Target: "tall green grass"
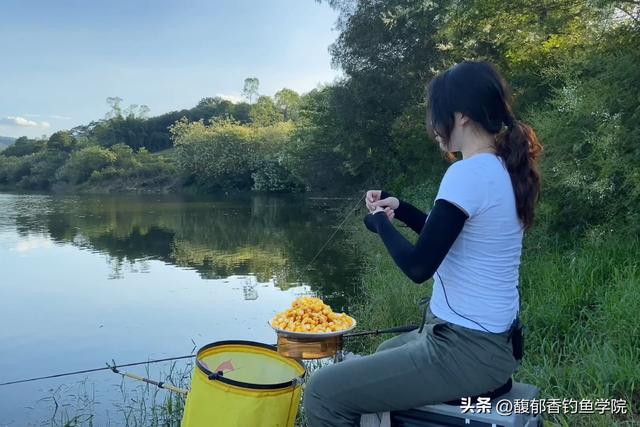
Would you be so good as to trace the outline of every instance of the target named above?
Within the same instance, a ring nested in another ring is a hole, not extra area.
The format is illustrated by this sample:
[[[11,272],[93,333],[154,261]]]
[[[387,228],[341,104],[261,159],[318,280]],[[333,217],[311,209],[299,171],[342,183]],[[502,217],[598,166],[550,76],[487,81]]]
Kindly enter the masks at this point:
[[[601,414],[543,414],[547,425],[572,426],[640,426],[640,239],[621,232],[595,233],[579,238],[561,238],[549,235],[542,226],[537,231],[525,237],[520,276],[522,303],[522,318],[525,325],[525,356],[522,366],[513,376],[516,381],[534,384],[542,389],[540,398],[579,399],[626,399],[628,413],[624,415]],[[420,298],[431,293],[431,280],[425,285],[416,285],[403,275],[390,257],[378,235],[368,232],[358,217],[352,226],[353,238],[366,253],[366,268],[363,280],[363,293],[350,303],[351,312],[362,329],[389,327],[417,322],[422,318],[416,303]],[[371,353],[386,336],[361,339],[348,344],[352,350]],[[415,234],[407,228],[402,231],[411,241],[415,241]]]
[[[41,425],[48,425],[52,427],[83,427],[106,426],[145,427],[180,427],[186,398],[182,395],[173,393],[155,386],[122,377],[119,387],[120,395],[107,402],[101,402],[96,396],[94,383],[86,379],[77,384],[60,386],[54,390],[43,400],[51,406],[51,415],[49,420],[42,420]],[[144,377],[158,379],[168,384],[172,384],[182,388],[189,388],[193,365],[191,361],[184,365],[178,365],[174,362],[169,363],[167,368],[152,375],[150,364],[145,365]]]

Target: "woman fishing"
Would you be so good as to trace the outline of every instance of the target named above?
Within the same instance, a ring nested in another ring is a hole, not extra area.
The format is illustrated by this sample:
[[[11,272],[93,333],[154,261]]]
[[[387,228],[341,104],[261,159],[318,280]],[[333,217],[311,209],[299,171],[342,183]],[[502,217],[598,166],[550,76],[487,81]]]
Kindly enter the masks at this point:
[[[540,175],[537,169],[537,158],[543,149],[533,130],[514,116],[511,105],[511,90],[492,64],[481,61],[464,61],[439,74],[429,83],[427,93],[427,130],[450,161],[455,159],[454,153],[461,152],[461,159],[452,163],[442,178],[432,209],[428,214],[384,191],[371,190],[366,193],[366,204],[370,211],[363,220],[369,230],[378,234],[396,265],[414,282],[420,284],[434,277],[431,296],[421,329],[384,341],[374,354],[348,360],[321,369],[312,376],[305,389],[303,406],[310,426],[358,426],[361,414],[402,410],[479,395],[500,389],[511,377],[518,365],[521,355],[514,345],[519,317],[519,270],[523,233],[533,225],[535,207],[540,191]],[[392,224],[393,217],[404,223],[419,235],[415,244],[410,243]]]

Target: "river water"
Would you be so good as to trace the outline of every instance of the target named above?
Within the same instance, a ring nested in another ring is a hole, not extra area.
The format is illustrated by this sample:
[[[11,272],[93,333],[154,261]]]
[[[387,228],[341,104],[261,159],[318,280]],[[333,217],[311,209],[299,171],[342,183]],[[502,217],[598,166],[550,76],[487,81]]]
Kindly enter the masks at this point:
[[[172,196],[62,196],[2,193],[0,197],[0,383],[50,374],[101,367],[112,360],[120,364],[189,354],[209,342],[233,339],[275,343],[275,335],[266,322],[277,312],[286,309],[297,296],[315,292],[336,311],[348,311],[348,298],[358,292],[361,270],[358,251],[342,228],[318,256],[313,259],[342,220],[341,214],[357,200],[316,198],[289,195],[275,196],[250,195],[227,197],[195,198]],[[0,426],[62,425],[69,420],[83,421],[96,425],[123,425],[138,405],[148,405],[135,395],[138,386],[108,371],[0,387]],[[185,362],[127,369],[141,375],[162,375],[168,371],[189,369]]]

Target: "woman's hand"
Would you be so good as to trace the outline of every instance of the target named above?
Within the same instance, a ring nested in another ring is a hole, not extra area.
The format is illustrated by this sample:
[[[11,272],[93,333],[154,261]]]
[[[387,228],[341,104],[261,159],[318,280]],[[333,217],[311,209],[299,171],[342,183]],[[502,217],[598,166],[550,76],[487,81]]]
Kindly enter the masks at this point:
[[[368,229],[373,232],[377,232],[377,231],[371,222],[372,219],[370,217],[375,214],[379,212],[385,212],[388,219],[390,222],[394,217],[394,211],[391,209],[387,207],[387,208],[376,207],[373,211],[366,215],[364,219],[364,222],[367,228]]]
[[[397,209],[399,205],[399,200],[395,197],[388,197],[384,199],[380,199],[382,190],[369,190],[366,194],[366,206],[372,214],[377,207],[385,208],[389,208],[393,210]]]
[[[394,210],[388,207],[384,208],[383,208],[379,206],[369,213],[372,214],[372,215],[377,213],[383,211],[387,214],[387,216],[391,221],[394,217]]]

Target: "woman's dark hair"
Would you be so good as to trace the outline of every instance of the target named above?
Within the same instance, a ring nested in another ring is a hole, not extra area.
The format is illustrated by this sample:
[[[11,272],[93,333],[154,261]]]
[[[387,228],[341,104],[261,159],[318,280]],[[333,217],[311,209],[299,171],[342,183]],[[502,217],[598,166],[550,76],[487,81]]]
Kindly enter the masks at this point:
[[[445,148],[449,147],[451,135],[455,122],[454,112],[458,112],[468,117],[491,134],[496,134],[495,152],[503,159],[510,176],[515,195],[517,212],[525,229],[530,229],[534,221],[534,210],[540,194],[541,179],[537,164],[537,160],[543,148],[531,127],[515,118],[511,108],[512,94],[509,86],[492,64],[484,61],[464,61],[435,76],[429,84],[427,92],[427,131],[434,140],[439,135]],[[447,152],[446,157],[453,161],[456,156]]]

